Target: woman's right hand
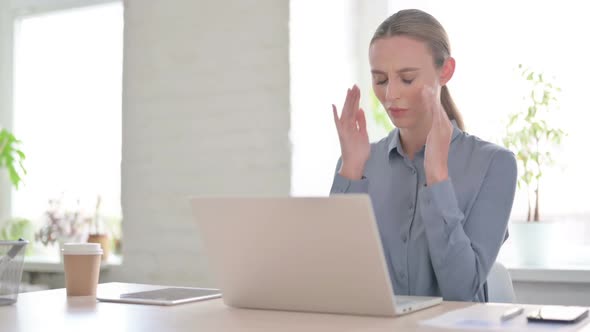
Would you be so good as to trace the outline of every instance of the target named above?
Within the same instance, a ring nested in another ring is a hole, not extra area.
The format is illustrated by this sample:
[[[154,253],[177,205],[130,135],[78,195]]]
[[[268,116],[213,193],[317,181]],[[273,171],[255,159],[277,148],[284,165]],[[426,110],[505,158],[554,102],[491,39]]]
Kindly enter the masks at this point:
[[[339,172],[340,175],[351,180],[358,180],[362,178],[365,165],[370,155],[370,145],[366,125],[366,121],[364,111],[359,108],[360,94],[360,90],[355,84],[352,89],[348,89],[346,99],[339,118],[338,113],[335,105],[332,104],[334,120],[338,134],[341,148],[342,162]]]

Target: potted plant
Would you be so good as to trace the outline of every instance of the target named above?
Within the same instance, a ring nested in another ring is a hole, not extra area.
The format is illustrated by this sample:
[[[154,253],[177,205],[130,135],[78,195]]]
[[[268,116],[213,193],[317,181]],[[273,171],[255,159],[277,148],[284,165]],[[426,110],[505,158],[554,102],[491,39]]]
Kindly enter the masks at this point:
[[[509,115],[506,135],[503,140],[505,146],[515,152],[521,171],[518,181],[518,188],[526,190],[528,198],[527,222],[537,222],[541,221],[539,196],[540,194],[540,184],[544,169],[554,164],[551,150],[560,144],[565,134],[562,129],[550,127],[547,117],[549,113],[557,109],[557,96],[561,90],[545,77],[542,72],[536,72],[520,64],[518,68],[521,75],[529,84],[530,89],[524,98],[528,103],[526,112],[518,111]]]
[[[546,77],[544,73],[524,66],[520,64],[517,70],[527,86],[526,94],[523,98],[525,103],[525,109],[517,111],[509,115],[506,134],[503,139],[504,146],[513,151],[516,157],[519,169],[518,188],[527,192],[528,206],[526,223],[511,223],[511,233],[522,264],[529,265],[541,265],[546,263],[547,254],[550,249],[547,241],[554,231],[549,223],[541,226],[523,228],[523,224],[538,223],[541,219],[540,197],[541,193],[541,182],[545,170],[554,164],[553,155],[554,149],[560,145],[565,134],[564,130],[550,126],[549,114],[558,109],[558,97],[561,90],[554,83],[554,79]]]
[[[23,163],[26,158],[25,154],[18,146],[22,143],[8,130],[4,128],[0,130],[0,168],[4,168],[7,170],[10,182],[17,190],[22,182],[22,178],[26,173]],[[31,239],[32,231],[32,224],[29,220],[21,218],[15,218],[7,221],[1,225],[0,238],[3,240],[17,240],[18,238]],[[30,244],[27,248],[27,254],[30,254],[32,247]]]
[[[62,202],[63,198],[49,200],[49,207],[44,214],[44,224],[35,235],[35,240],[41,242],[44,246],[58,244],[59,254],[61,258],[61,248],[65,242],[83,242],[86,240],[87,222],[87,218],[84,218],[79,205],[79,199],[74,209],[67,209]]]
[[[22,218],[12,218],[6,222],[0,230],[0,240],[7,241],[13,241],[20,238],[25,239],[30,239],[34,238],[34,226],[32,222],[28,219]],[[33,252],[33,248],[30,243],[26,247],[25,255],[31,255]]]

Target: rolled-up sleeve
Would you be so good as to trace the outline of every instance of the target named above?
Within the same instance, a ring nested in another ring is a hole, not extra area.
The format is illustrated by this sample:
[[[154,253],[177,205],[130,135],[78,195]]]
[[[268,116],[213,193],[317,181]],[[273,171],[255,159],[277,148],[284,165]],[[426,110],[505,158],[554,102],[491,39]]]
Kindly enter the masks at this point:
[[[368,193],[368,189],[369,185],[368,179],[365,177],[359,180],[350,180],[344,177],[339,174],[336,174],[333,182],[330,194],[345,193]]]
[[[465,216],[458,206],[457,199],[451,179],[423,188],[419,193],[420,212],[425,225],[425,230],[433,267],[443,298],[447,300],[475,301],[484,301],[478,295],[497,256],[505,235],[516,189],[517,167],[514,155],[509,150],[499,150],[494,153],[488,169],[472,207]]]
[[[338,173],[341,165],[341,159],[339,159],[337,163],[336,169],[333,182],[330,193],[332,194],[345,193],[368,193],[369,187],[369,180],[364,176],[359,180],[351,180],[346,178],[342,176]]]

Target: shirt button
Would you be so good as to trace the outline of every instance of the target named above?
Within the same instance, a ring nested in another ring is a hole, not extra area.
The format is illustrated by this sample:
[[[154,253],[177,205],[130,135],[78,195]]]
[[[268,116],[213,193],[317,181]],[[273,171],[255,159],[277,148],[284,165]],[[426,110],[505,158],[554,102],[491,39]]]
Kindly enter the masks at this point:
[[[406,276],[404,272],[401,272],[400,275],[401,278],[404,279],[405,279]]]
[[[416,170],[412,168],[411,172],[413,173],[411,174],[416,174]]]
[[[412,210],[414,207],[414,202],[410,202],[409,205],[408,204],[410,210]]]
[[[408,238],[407,239],[407,235],[403,235],[402,238],[403,243],[406,243]]]

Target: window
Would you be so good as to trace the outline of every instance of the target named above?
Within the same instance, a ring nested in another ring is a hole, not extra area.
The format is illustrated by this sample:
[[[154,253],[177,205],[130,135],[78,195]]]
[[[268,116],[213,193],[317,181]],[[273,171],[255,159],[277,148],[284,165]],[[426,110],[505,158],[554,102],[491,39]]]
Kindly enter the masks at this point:
[[[331,105],[344,99],[346,90],[354,81],[354,69],[356,58],[353,52],[354,41],[349,38],[353,30],[348,23],[353,11],[348,2],[331,0],[318,2],[300,1],[291,1],[290,16],[290,35],[291,45],[290,49],[291,97],[292,108],[290,137],[292,142],[292,195],[327,195],[329,192],[333,171],[340,153],[338,140],[333,121]],[[326,17],[330,17],[330,24],[325,24]]]
[[[116,227],[121,219],[120,188],[121,142],[122,53],[123,41],[123,8],[120,2],[16,16],[14,22],[13,132],[22,142],[22,148],[27,156],[25,167],[28,173],[24,179],[24,186],[12,193],[11,216],[22,217],[38,222],[48,208],[50,199],[61,200],[64,209],[81,211],[85,215],[92,217],[97,203],[97,196],[101,198],[100,213],[107,222],[101,227]],[[87,225],[80,228],[82,233],[91,231]]]

